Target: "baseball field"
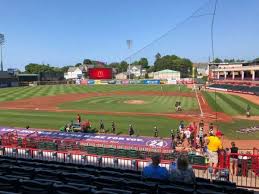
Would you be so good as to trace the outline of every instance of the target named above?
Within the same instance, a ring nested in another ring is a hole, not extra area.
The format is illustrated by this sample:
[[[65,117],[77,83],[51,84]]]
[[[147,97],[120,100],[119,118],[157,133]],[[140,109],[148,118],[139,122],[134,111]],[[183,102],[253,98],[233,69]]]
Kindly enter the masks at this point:
[[[169,137],[171,128],[177,128],[181,119],[187,124],[194,121],[198,123],[202,117],[206,123],[215,122],[217,116],[217,121],[216,125],[220,128],[228,139],[233,139],[254,140],[259,139],[259,132],[249,133],[236,133],[237,129],[259,126],[259,105],[252,101],[236,95],[216,93],[216,98],[214,92],[195,92],[185,86],[167,85],[91,85],[87,86],[67,85],[57,85],[53,86],[42,86],[30,87],[8,88],[0,89],[0,126],[24,127],[28,125],[32,128],[40,128],[57,130],[68,122],[75,119],[78,112],[83,120],[87,119],[91,122],[93,127],[98,129],[100,120],[104,120],[105,129],[110,130],[112,121],[116,122],[117,133],[127,133],[129,124],[133,124],[138,135],[153,136],[154,125],[159,128],[159,136],[164,137]],[[246,108],[249,103],[251,109],[251,113],[254,117],[248,119],[244,117]],[[176,113],[175,106],[175,101],[180,101],[183,109],[182,111]],[[219,112],[216,115],[215,111]]]

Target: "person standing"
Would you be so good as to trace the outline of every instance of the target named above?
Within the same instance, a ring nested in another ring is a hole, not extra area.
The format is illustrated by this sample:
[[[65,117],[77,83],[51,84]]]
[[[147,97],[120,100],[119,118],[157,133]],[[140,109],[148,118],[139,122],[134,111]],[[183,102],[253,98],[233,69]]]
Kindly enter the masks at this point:
[[[100,120],[100,133],[104,133],[105,132],[103,120]]]
[[[154,137],[158,137],[158,129],[156,125],[154,128]]]
[[[206,139],[207,149],[207,151],[209,159],[210,166],[213,167],[213,173],[215,173],[215,171],[218,165],[218,152],[221,148],[222,150],[222,143],[220,138],[221,138],[220,134],[216,134],[219,136],[211,135]]]
[[[130,123],[128,132],[130,136],[134,135],[135,132],[134,131],[132,124],[131,125]]]
[[[200,147],[203,148],[204,144],[203,146],[204,142],[204,137],[203,128],[200,128],[198,136],[199,138]]]
[[[246,116],[249,117],[251,116],[250,113],[251,108],[249,104],[247,105]]]
[[[81,121],[81,117],[80,114],[77,114],[77,121],[80,125]]]
[[[115,133],[116,129],[115,127],[115,123],[116,122],[112,121],[112,133]]]
[[[238,158],[238,154],[237,156],[238,152],[238,147],[236,147],[235,142],[231,142],[231,146],[230,151],[231,154],[230,159],[230,166],[231,164],[230,170],[233,176],[234,175],[235,175],[237,170]]]

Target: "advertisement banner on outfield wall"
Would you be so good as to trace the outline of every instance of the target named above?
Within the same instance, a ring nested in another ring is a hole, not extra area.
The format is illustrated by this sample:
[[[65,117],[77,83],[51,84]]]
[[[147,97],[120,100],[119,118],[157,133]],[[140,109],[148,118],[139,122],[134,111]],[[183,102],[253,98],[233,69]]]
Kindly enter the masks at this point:
[[[177,84],[177,81],[176,80],[168,79],[167,82],[167,84]]]
[[[126,85],[129,84],[129,80],[122,80],[122,82],[121,83]]]
[[[116,80],[116,84],[122,84],[122,81],[120,80]]]
[[[144,82],[144,84],[160,84],[160,80],[143,80]]]
[[[83,85],[87,85],[88,84],[88,80],[81,80],[80,84]]]
[[[116,84],[116,80],[110,80],[109,79],[108,84]]]
[[[108,84],[108,81],[106,80],[100,80],[100,84]]]
[[[142,82],[139,80],[130,80],[129,83],[132,84],[140,84]]]
[[[86,82],[90,85],[95,84],[95,80],[89,80]]]

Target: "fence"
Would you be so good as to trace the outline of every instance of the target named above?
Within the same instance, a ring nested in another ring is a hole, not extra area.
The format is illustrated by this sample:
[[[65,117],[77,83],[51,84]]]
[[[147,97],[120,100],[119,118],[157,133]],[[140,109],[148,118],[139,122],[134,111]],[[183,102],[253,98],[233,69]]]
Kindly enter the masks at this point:
[[[65,163],[70,163],[84,165],[92,165],[104,167],[108,167],[137,170],[141,171],[144,167],[150,164],[150,160],[142,159],[137,159],[116,157],[110,156],[89,154],[76,151],[71,151],[71,152],[35,149],[31,148],[21,148],[10,146],[0,146],[0,156],[5,156],[19,158],[30,158],[42,160],[62,162]],[[259,167],[258,163],[259,159],[259,155],[245,154],[240,154],[236,155],[226,155],[226,168],[219,167],[215,169],[217,175],[215,176],[212,172],[213,169],[208,167],[208,165],[191,165],[194,170],[196,177],[209,179],[213,180],[218,179],[228,180],[234,183],[240,187],[259,188]],[[231,169],[231,165],[233,164],[233,160],[229,160],[234,156],[238,156],[237,161],[236,170],[234,173]],[[171,168],[171,161],[167,160],[162,160],[160,165],[170,170]]]

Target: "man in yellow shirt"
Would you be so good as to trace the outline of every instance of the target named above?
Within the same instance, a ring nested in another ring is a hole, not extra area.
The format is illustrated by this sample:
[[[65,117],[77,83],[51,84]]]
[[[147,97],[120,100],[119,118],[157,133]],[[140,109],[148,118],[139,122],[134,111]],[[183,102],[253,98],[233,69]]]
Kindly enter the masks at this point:
[[[209,160],[210,166],[214,167],[213,168],[213,174],[215,171],[215,169],[218,165],[218,150],[222,149],[222,143],[220,137],[221,139],[221,134],[217,134],[217,136],[214,136],[214,134],[212,134],[207,138],[206,143],[207,141],[207,148],[209,149],[207,149]]]

